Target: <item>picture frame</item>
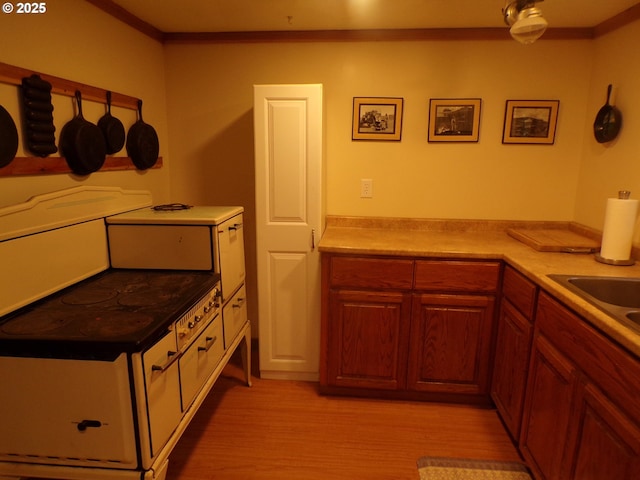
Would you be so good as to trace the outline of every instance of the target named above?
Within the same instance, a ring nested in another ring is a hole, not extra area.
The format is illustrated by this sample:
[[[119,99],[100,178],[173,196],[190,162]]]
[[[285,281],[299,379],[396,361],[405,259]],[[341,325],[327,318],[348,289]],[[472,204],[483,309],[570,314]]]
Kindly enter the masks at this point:
[[[403,109],[403,98],[395,97],[353,97],[353,104],[352,133],[352,140],[397,141],[401,141]]]
[[[481,98],[459,98],[457,99],[430,99],[429,106],[429,115],[428,142],[478,142],[479,138],[479,132],[481,108]]]
[[[502,144],[554,144],[559,106],[559,100],[506,100],[505,115]]]

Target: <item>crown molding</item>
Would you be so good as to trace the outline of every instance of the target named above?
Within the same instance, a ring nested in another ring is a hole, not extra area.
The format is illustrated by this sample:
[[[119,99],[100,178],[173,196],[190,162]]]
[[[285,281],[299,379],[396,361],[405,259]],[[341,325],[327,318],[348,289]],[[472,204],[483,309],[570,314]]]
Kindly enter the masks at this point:
[[[379,29],[357,30],[320,30],[286,31],[220,32],[170,32],[164,34],[164,43],[261,43],[290,42],[336,42],[425,41],[479,41],[486,40],[491,41],[512,40],[508,28],[432,28],[430,29]],[[587,39],[593,38],[593,28],[557,28],[546,30],[543,40],[564,40]]]
[[[594,32],[594,38],[597,38],[609,33],[635,21],[640,19],[640,3],[639,3],[614,16],[609,19],[604,21],[593,28]]]
[[[404,29],[332,30],[245,31],[233,32],[164,32],[137,17],[110,0],[84,0],[110,15],[160,43],[191,43],[195,44],[208,43],[255,43],[300,42],[418,41],[512,40],[509,34],[508,28],[450,28]],[[593,27],[565,28],[549,28],[539,41],[550,40],[580,40],[597,38],[640,19],[640,3]]]

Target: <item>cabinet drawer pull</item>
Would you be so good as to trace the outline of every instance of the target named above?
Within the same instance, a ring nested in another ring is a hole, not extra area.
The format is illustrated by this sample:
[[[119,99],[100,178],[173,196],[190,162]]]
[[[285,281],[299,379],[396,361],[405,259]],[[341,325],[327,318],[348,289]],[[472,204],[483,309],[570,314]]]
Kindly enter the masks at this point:
[[[166,364],[161,366],[153,364],[151,368],[152,372],[158,372],[163,373],[175,363],[181,356],[181,354],[177,354],[177,352],[173,351],[168,351],[167,354],[168,360]]]
[[[231,226],[228,227],[228,230],[231,231],[235,231],[241,228],[242,228],[243,224],[241,223],[236,223]]]
[[[90,427],[93,428],[98,428],[102,426],[103,425],[101,421],[95,420],[83,420],[77,424],[77,429],[82,432],[86,431],[86,429]]]
[[[205,340],[205,346],[203,347],[198,347],[198,351],[201,352],[208,352],[212,346],[216,343],[217,339],[217,335],[213,337],[206,337]]]
[[[241,308],[245,300],[245,299],[240,297],[238,298],[237,299],[237,303],[232,304],[232,307],[235,308]]]

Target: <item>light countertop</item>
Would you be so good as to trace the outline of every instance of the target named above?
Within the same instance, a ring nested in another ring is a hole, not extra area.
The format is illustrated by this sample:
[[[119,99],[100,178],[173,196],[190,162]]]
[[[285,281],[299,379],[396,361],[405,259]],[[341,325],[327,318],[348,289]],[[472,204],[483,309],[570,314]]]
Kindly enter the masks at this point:
[[[328,216],[325,232],[318,246],[319,252],[362,255],[381,255],[462,259],[491,259],[504,261],[573,310],[587,321],[636,355],[640,357],[640,334],[630,329],[548,277],[549,274],[588,275],[620,277],[640,277],[640,262],[632,266],[612,266],[595,261],[594,254],[547,252],[540,252],[509,236],[506,230],[513,227],[542,228],[563,228],[569,224],[558,222],[531,222],[400,219],[369,217],[348,217]]]

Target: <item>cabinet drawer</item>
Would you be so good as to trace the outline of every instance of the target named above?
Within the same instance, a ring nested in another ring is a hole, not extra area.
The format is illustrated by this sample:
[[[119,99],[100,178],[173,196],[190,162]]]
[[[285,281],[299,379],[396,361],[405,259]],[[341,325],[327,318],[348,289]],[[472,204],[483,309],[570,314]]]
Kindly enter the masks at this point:
[[[331,262],[331,271],[330,282],[332,287],[351,287],[397,289],[411,289],[412,283],[414,260],[358,257],[332,257]]]
[[[247,310],[245,285],[243,285],[223,308],[223,313],[224,339],[225,349],[229,347],[241,329],[247,321]]]
[[[503,288],[503,295],[529,320],[533,319],[534,308],[536,297],[537,289],[536,285],[531,282],[510,266],[506,266],[504,271]]]
[[[218,314],[213,320],[186,351],[180,361],[181,392],[183,412],[189,407],[198,393],[211,375],[220,361],[224,353],[224,344],[222,324],[222,320]]]
[[[447,261],[438,261],[420,260],[416,262],[415,277],[415,289],[433,291],[457,291],[477,293],[481,292],[492,293],[496,292],[498,287],[500,271],[500,264],[496,262]]]

